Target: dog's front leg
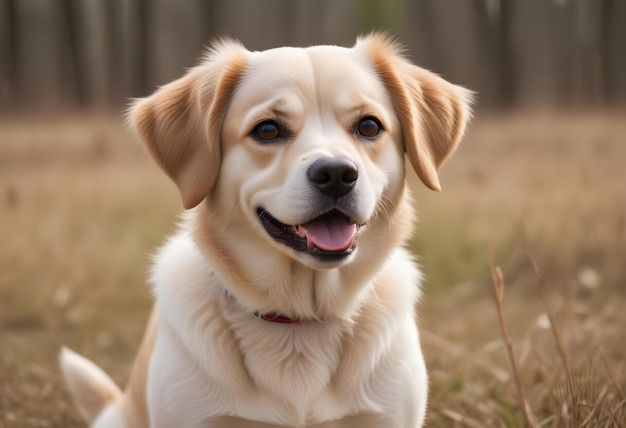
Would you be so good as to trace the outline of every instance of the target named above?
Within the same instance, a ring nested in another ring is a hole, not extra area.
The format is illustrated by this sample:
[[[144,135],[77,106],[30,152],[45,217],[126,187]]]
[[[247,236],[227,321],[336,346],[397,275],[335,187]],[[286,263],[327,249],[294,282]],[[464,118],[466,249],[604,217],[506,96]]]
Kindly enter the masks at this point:
[[[198,379],[203,378],[197,366],[186,352],[179,339],[174,338],[168,330],[160,329],[158,333],[155,345],[155,349],[150,362],[147,387],[147,403],[151,428],[193,427],[202,427],[204,416],[210,409],[212,401],[207,395],[204,386],[206,384]]]

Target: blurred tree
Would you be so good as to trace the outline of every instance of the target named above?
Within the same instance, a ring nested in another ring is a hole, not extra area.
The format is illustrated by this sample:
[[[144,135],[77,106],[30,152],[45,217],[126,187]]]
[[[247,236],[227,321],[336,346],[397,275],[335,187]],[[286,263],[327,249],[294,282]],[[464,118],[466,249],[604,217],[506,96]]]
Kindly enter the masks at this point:
[[[444,59],[442,44],[437,35],[435,13],[432,6],[432,0],[420,0],[415,2],[411,2],[414,9],[410,12],[410,18],[413,23],[410,27],[413,37],[420,41],[417,49],[421,64],[428,68],[435,70],[442,70],[444,66]]]
[[[0,0],[0,108],[54,108],[60,105],[106,107],[125,102],[126,98],[148,95],[156,86],[174,78],[191,65],[209,41],[217,36],[229,36],[240,40],[252,50],[284,45],[335,44],[350,46],[359,33],[380,29],[401,36],[417,63],[480,93],[481,108],[502,108],[533,105],[571,105],[598,106],[626,104],[626,1],[608,0],[376,0],[178,0],[57,0]]]
[[[122,48],[124,43],[123,22],[121,11],[121,0],[108,0],[103,2],[103,14],[105,41],[105,61],[107,72],[105,79],[106,86],[109,90],[105,92],[106,105],[115,105],[124,95],[121,89],[125,89],[124,68],[123,64],[124,60],[123,50]]]
[[[0,34],[2,34],[0,40],[0,107],[6,107],[17,102],[17,95],[19,84],[19,52],[18,29],[19,23],[17,7],[18,0],[2,0],[2,17]]]
[[[129,37],[134,38],[133,49],[130,56],[133,63],[131,67],[132,83],[130,96],[136,97],[148,95],[153,90],[153,85],[149,71],[148,60],[150,52],[150,46],[149,42],[150,36],[150,10],[148,0],[136,0],[134,9],[130,14],[131,16],[130,21],[135,31],[129,32]]]
[[[474,18],[478,23],[478,31],[479,43],[483,51],[482,57],[489,63],[490,67],[496,78],[495,103],[498,108],[510,108],[514,106],[516,101],[515,49],[512,37],[512,28],[514,13],[512,0],[472,0]]]
[[[65,46],[67,50],[67,63],[71,69],[73,80],[73,88],[75,91],[76,97],[75,101],[79,107],[83,107],[87,106],[89,101],[85,78],[86,76],[81,63],[80,52],[80,43],[82,39],[80,32],[79,25],[81,19],[79,7],[75,0],[61,0],[60,5],[62,18],[64,22],[61,28],[65,30]]]
[[[601,0],[600,7],[600,37],[599,50],[601,82],[602,102],[609,105],[615,104],[617,98],[612,90],[616,85],[613,73],[613,66],[611,46],[612,39],[614,38],[614,18],[616,10],[615,4],[615,0]]]
[[[201,36],[203,44],[207,45],[215,38],[217,30],[218,14],[219,14],[218,1],[214,0],[197,0],[198,9],[200,20],[200,26]]]

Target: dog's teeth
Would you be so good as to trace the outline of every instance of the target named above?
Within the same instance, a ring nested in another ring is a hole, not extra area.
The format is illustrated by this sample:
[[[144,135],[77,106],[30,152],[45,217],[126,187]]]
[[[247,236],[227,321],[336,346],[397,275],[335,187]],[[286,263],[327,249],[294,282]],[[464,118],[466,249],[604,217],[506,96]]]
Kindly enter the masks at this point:
[[[293,227],[294,235],[295,233],[298,237],[302,238],[306,237],[306,235],[302,230],[301,226],[299,225],[295,225],[297,226],[293,226]]]

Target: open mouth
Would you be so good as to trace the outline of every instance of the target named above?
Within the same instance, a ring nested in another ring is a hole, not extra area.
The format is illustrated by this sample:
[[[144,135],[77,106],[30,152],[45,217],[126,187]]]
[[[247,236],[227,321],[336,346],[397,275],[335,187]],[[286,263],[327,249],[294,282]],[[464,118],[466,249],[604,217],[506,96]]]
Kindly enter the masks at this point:
[[[329,262],[341,260],[351,254],[355,247],[356,234],[360,226],[343,213],[337,210],[332,210],[301,225],[289,225],[282,223],[262,208],[257,208],[257,215],[265,229],[274,240],[290,247],[299,252],[305,252],[320,260]]]

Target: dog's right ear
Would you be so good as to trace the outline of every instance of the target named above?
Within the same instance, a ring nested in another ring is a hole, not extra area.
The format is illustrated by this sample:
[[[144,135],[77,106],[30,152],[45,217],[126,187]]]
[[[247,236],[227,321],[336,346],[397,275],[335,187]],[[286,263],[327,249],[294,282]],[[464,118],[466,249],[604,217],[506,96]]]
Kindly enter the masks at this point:
[[[136,131],[154,159],[163,170],[177,185],[185,208],[190,209],[202,202],[212,188],[218,176],[220,161],[220,143],[221,125],[231,94],[245,67],[247,59],[247,51],[239,44],[232,42],[223,42],[214,48],[203,63],[193,68],[183,77],[162,87],[149,97],[138,101],[129,109],[128,119],[131,126]]]

